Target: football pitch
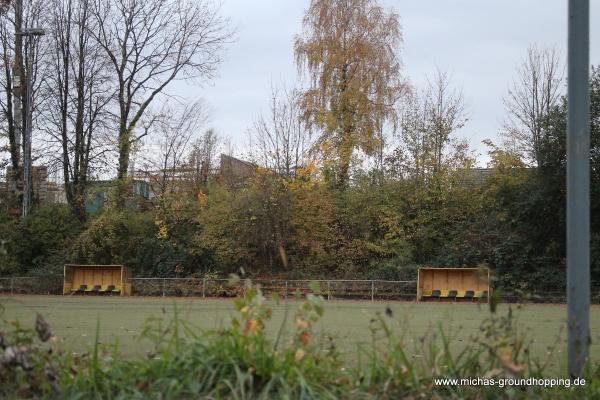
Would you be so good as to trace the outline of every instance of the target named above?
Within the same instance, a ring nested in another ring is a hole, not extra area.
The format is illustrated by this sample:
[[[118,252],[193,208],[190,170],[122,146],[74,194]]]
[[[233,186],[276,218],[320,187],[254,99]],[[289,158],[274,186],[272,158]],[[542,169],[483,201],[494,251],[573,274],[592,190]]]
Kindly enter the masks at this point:
[[[118,343],[121,352],[128,356],[142,355],[153,347],[148,339],[140,339],[140,335],[149,317],[160,318],[167,321],[173,318],[176,309],[179,318],[200,329],[213,329],[226,326],[231,316],[235,314],[232,299],[174,298],[42,296],[0,296],[3,313],[0,323],[0,330],[7,330],[7,322],[19,320],[23,327],[33,327],[36,313],[41,313],[49,323],[53,334],[57,336],[66,350],[78,353],[87,352],[93,345],[99,327],[99,343],[104,344]],[[440,327],[453,338],[452,349],[458,351],[477,333],[483,321],[490,316],[488,305],[467,304],[351,301],[326,302],[325,315],[317,325],[317,331],[334,337],[336,345],[344,355],[353,358],[358,344],[369,345],[372,341],[371,320],[379,313],[385,314],[385,310],[388,305],[392,312],[392,318],[385,317],[398,336],[402,337],[408,353],[419,356],[419,338],[440,331]],[[566,305],[527,304],[522,306],[512,305],[515,326],[532,341],[531,348],[533,354],[543,360],[549,357],[549,368],[557,371],[563,369],[565,364]],[[300,303],[295,301],[277,303],[273,302],[268,303],[273,310],[273,316],[267,327],[269,334],[274,336],[282,326],[291,326],[294,313]],[[591,351],[593,362],[600,360],[600,317],[600,306],[591,308],[592,344]],[[506,315],[509,305],[501,304],[498,309],[497,315]],[[552,355],[548,355],[549,348],[554,348]]]

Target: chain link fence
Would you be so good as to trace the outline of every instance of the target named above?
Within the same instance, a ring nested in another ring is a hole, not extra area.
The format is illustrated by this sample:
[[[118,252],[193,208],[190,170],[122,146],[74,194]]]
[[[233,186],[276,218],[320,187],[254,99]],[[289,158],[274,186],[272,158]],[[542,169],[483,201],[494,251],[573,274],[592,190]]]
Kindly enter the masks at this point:
[[[322,295],[329,300],[340,299],[371,300],[414,300],[416,293],[416,281],[353,280],[279,280],[258,279],[251,282],[260,287],[264,295],[271,296],[276,293],[282,299],[292,298],[296,296],[303,296],[312,291],[311,283],[315,282],[319,284]],[[132,278],[127,281],[132,284],[132,296],[184,297],[220,297],[225,298],[234,297],[244,292],[245,280],[232,285],[228,279],[176,278]],[[0,294],[62,294],[62,277],[7,277],[0,279]]]
[[[536,290],[532,291],[507,289],[500,289],[500,293],[499,297],[502,302],[511,303],[542,303],[565,304],[567,303],[567,295],[566,290],[562,291],[556,290]],[[592,304],[600,304],[600,287],[596,286],[592,286],[590,300]]]
[[[279,297],[284,299],[299,295],[303,296],[311,291],[311,283],[319,283],[321,294],[329,300],[338,299],[375,300],[413,300],[416,295],[416,281],[351,280],[276,280],[256,279],[251,282],[258,286],[265,295],[270,296],[276,293]],[[227,279],[175,278],[133,278],[129,280],[132,285],[132,295],[137,296],[186,296],[209,297],[234,297],[243,292],[245,282],[241,282],[231,285]]]
[[[394,300],[413,301],[416,297],[416,281],[356,280],[306,280],[256,279],[251,282],[258,285],[266,296],[271,296],[276,293],[282,299],[304,296],[311,291],[311,282],[319,283],[321,294],[328,300],[344,299],[351,300]],[[245,282],[241,281],[233,285],[226,279],[178,278],[132,278],[127,281],[132,284],[132,296],[181,297],[200,297],[231,298],[243,293]],[[0,294],[23,294],[56,295],[62,294],[63,277],[59,276],[47,277],[0,277]],[[566,291],[555,290],[549,291],[540,290],[530,291],[499,288],[495,290],[500,292],[500,301],[510,303],[549,303],[562,304],[566,303]],[[600,305],[600,285],[591,288],[591,303]]]
[[[0,278],[0,293],[5,294],[29,294],[52,295],[58,295],[62,294],[63,284],[63,276],[51,276],[49,277],[12,277]]]

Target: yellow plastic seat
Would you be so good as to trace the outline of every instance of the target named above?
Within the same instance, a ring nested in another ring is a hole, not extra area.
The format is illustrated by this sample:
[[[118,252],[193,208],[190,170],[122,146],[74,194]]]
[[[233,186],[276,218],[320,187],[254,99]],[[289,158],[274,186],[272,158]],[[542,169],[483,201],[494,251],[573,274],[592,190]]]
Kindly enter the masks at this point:
[[[81,286],[84,284],[78,283],[74,283],[72,287],[71,291],[79,291]]]

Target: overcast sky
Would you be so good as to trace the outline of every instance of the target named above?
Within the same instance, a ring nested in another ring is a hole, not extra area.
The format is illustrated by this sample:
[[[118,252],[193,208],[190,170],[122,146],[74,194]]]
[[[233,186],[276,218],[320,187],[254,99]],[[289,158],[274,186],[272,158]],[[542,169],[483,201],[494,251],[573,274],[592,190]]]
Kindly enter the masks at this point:
[[[534,42],[541,46],[556,46],[565,57],[567,38],[567,0],[380,0],[385,7],[392,7],[401,16],[404,44],[400,54],[404,64],[404,74],[413,84],[422,85],[427,74],[432,74],[437,67],[450,72],[453,84],[463,90],[469,113],[469,122],[460,134],[469,139],[473,147],[481,154],[486,150],[481,141],[487,138],[495,139],[504,115],[502,99],[528,46]],[[188,87],[185,91],[189,96],[203,97],[211,105],[211,124],[220,135],[232,137],[238,155],[244,153],[245,131],[257,114],[267,109],[271,83],[295,84],[297,75],[293,57],[293,37],[300,32],[303,13],[309,4],[309,0],[223,0],[223,14],[229,17],[237,30],[237,40],[228,47],[227,58],[221,67],[218,78],[203,87]],[[600,64],[600,1],[591,0],[591,64]],[[481,164],[485,163],[486,157],[481,157]]]

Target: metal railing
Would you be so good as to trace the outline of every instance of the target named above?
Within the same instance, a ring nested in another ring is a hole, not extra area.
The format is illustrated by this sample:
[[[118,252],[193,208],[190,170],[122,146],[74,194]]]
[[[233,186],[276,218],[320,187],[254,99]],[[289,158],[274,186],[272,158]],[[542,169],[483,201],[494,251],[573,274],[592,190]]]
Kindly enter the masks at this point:
[[[293,298],[298,295],[302,297],[311,292],[311,282],[318,282],[321,294],[328,300],[342,299],[369,300],[398,300],[413,301],[416,297],[416,281],[357,280],[323,279],[314,280],[254,279],[252,283],[259,286],[265,295],[270,296],[276,293],[283,299]],[[132,278],[127,280],[132,286],[132,296],[180,297],[212,297],[231,298],[243,293],[245,282],[241,281],[234,285],[230,285],[230,281],[226,279],[192,278]],[[23,294],[56,295],[62,294],[63,276],[50,276],[48,277],[0,277],[0,294]],[[566,303],[566,290],[526,290],[520,291],[509,289],[501,290],[500,300],[505,303],[551,303],[562,304]],[[600,286],[592,286],[591,291],[591,303],[600,305]]]
[[[337,299],[378,300],[413,300],[416,294],[416,281],[353,280],[341,280],[337,279],[325,280],[298,280],[256,279],[251,282],[258,286],[265,295],[278,294],[280,298],[286,299],[295,296],[303,296],[311,291],[311,283],[319,283],[321,294],[329,300]],[[132,286],[132,296],[186,296],[209,297],[234,297],[243,292],[245,283],[243,281],[232,285],[225,279],[181,278],[132,278],[128,280]]]
[[[51,276],[49,277],[0,277],[0,293],[11,294],[44,294],[55,295],[62,294],[63,284],[63,276]]]

